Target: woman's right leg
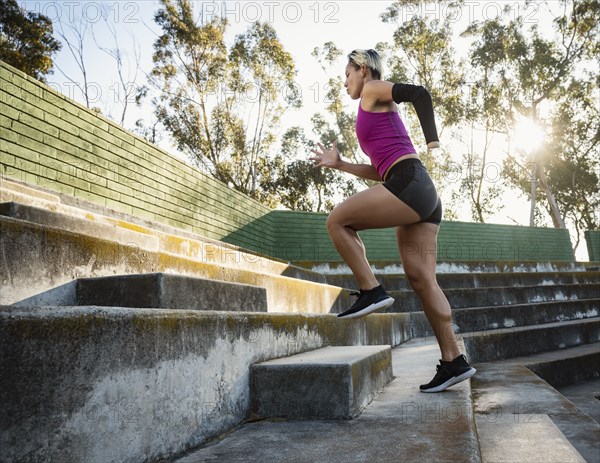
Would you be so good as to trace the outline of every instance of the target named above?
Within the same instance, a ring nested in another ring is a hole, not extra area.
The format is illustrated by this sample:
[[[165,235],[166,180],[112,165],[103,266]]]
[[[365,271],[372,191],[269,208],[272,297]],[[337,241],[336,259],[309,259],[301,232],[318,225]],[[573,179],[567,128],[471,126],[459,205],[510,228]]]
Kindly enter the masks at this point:
[[[345,200],[332,211],[327,221],[327,228],[331,238],[338,252],[352,271],[361,289],[368,290],[376,287],[378,283],[367,260],[364,246],[357,232],[365,229],[388,228],[420,221],[419,215],[411,208],[395,196],[386,188],[382,185],[377,185],[358,193]]]

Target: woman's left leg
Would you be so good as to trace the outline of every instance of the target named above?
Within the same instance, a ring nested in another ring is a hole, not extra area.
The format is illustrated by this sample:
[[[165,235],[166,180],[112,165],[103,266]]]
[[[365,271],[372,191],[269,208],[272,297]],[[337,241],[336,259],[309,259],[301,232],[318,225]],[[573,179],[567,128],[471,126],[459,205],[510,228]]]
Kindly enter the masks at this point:
[[[426,315],[438,342],[442,358],[433,379],[429,383],[420,386],[421,392],[440,392],[453,385],[469,378],[477,371],[469,365],[465,356],[460,354],[457,339],[454,333],[451,309],[447,299],[437,283],[435,272],[436,266],[436,241],[439,225],[432,223],[420,223],[412,225],[397,227],[397,237],[405,273],[412,287],[420,299]]]
[[[437,283],[436,272],[437,236],[439,225],[431,223],[419,223],[406,226],[398,227],[396,231],[399,249],[405,274],[412,288],[420,299],[424,311],[439,344],[442,360],[450,361],[457,357],[460,353],[453,329],[451,307],[446,297]]]
[[[331,238],[338,252],[351,269],[361,289],[369,290],[379,285],[367,260],[364,246],[357,232],[364,229],[387,228],[415,223],[420,220],[419,215],[405,203],[399,199],[382,185],[377,185],[358,193],[345,200],[332,211],[327,221],[327,228]]]

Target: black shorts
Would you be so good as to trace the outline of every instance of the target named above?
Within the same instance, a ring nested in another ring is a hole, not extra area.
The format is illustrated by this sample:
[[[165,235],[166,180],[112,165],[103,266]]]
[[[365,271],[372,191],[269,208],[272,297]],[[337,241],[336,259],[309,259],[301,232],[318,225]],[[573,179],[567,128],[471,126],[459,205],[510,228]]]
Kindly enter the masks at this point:
[[[442,206],[441,201],[437,194],[434,184],[425,167],[421,160],[413,158],[409,158],[401,161],[396,164],[388,171],[386,179],[383,184],[389,191],[418,213],[422,222],[440,224],[442,217]]]

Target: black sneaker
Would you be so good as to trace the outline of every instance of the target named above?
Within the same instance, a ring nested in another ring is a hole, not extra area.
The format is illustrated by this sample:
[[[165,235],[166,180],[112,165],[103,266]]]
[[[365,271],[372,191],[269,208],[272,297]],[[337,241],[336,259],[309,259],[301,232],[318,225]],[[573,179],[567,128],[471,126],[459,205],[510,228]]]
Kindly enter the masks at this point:
[[[360,290],[360,292],[353,291],[349,295],[358,296],[357,301],[352,305],[350,309],[338,315],[339,318],[359,318],[378,310],[386,308],[392,305],[394,301],[394,299],[390,297],[380,285],[370,290]]]
[[[462,354],[450,362],[440,360],[440,365],[436,366],[437,373],[429,384],[419,386],[421,391],[422,392],[440,392],[455,384],[456,384],[469,378],[475,374],[476,370],[469,365],[465,356]]]

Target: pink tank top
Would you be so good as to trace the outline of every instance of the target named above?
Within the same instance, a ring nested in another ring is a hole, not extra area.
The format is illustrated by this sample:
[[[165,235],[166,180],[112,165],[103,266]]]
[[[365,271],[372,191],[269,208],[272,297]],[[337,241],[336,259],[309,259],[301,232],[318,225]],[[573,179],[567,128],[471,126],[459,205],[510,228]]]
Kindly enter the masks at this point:
[[[397,112],[371,112],[363,110],[359,102],[359,107],[356,122],[356,133],[361,148],[369,157],[373,166],[374,166],[382,179],[386,171],[396,160],[402,156],[410,154],[415,154],[416,152],[404,125]]]

